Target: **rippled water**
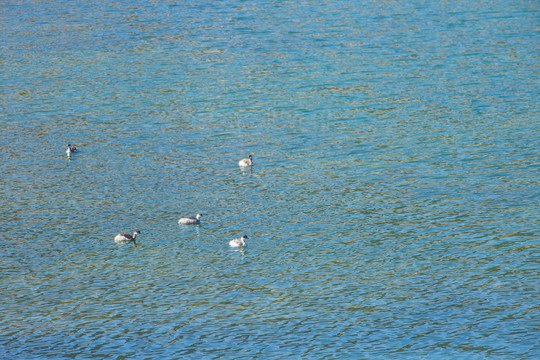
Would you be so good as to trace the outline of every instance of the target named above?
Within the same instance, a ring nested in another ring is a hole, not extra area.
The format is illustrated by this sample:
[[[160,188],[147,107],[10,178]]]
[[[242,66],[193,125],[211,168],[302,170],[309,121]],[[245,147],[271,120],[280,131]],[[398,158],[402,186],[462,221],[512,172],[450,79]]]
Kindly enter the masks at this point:
[[[449,2],[393,1],[230,1],[3,2],[0,6],[1,25],[0,201],[0,359],[76,358],[231,358],[299,358],[306,359],[381,358],[532,359],[540,356],[539,231],[538,3],[534,1]],[[118,245],[112,240],[119,231],[142,231],[138,245]],[[179,216],[205,213],[201,226],[178,226]],[[228,240],[246,233],[249,246],[242,251],[229,249]],[[236,162],[253,152],[253,169],[241,170]],[[68,141],[82,149],[68,160],[63,150]]]

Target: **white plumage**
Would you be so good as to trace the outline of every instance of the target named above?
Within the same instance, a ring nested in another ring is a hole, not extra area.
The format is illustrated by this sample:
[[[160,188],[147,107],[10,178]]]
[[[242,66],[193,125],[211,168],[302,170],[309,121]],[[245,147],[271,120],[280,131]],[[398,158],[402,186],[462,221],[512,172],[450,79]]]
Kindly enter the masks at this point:
[[[230,241],[229,244],[232,247],[242,247],[246,245],[245,239],[249,238],[248,237],[247,235],[244,235],[240,237],[242,238],[237,238]]]
[[[204,215],[199,213],[195,216],[197,217],[183,217],[179,219],[178,223],[181,224],[189,225],[196,224],[200,224],[200,218]]]
[[[253,163],[252,155],[250,154],[248,157],[248,158],[241,159],[239,162],[239,166],[243,167],[247,167],[252,165]]]

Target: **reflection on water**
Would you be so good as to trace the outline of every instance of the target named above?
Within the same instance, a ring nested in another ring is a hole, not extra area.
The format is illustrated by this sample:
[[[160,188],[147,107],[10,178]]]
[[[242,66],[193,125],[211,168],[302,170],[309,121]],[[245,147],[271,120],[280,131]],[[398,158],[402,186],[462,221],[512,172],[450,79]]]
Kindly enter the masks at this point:
[[[0,5],[5,19],[1,82],[3,101],[0,119],[0,211],[1,326],[0,357],[14,359],[81,357],[166,358],[537,358],[538,260],[538,135],[534,43],[537,8],[526,3],[483,3],[421,4],[417,2],[227,2],[180,3],[28,3]],[[113,239],[121,229],[140,229],[143,235],[135,244],[117,245]],[[178,225],[181,214],[205,213],[201,226]],[[228,240],[249,233],[249,248],[230,249]],[[254,166],[241,169],[238,160],[254,153]],[[66,143],[75,143],[81,151],[67,158]]]

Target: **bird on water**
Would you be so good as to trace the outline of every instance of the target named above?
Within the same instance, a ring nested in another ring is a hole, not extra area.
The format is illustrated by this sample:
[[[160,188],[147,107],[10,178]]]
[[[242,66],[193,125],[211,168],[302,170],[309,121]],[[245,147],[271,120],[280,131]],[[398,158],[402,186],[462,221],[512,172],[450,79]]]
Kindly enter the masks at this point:
[[[246,244],[245,239],[249,238],[248,237],[247,235],[244,235],[239,238],[234,239],[229,242],[229,245],[232,247],[244,247]]]
[[[183,217],[179,219],[178,223],[181,224],[189,225],[200,224],[200,218],[204,215],[200,213],[199,213],[194,217]]]
[[[138,230],[136,230],[133,234],[133,235],[126,233],[120,233],[114,238],[115,242],[135,242],[136,238],[137,235],[142,233]]]
[[[241,159],[239,162],[239,166],[243,167],[247,167],[252,165],[253,163],[252,155],[250,154],[248,157],[248,158]]]
[[[67,146],[66,153],[68,157],[70,157],[72,152],[73,153],[80,151],[75,147],[77,146],[72,146],[71,144],[67,144]]]

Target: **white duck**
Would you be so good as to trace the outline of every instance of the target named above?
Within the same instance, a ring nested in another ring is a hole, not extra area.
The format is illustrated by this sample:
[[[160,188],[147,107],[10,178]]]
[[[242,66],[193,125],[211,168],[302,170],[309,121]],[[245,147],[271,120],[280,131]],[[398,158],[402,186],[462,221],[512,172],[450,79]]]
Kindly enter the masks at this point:
[[[232,247],[242,247],[246,245],[245,239],[249,238],[248,237],[247,235],[244,235],[240,237],[242,238],[237,238],[230,241],[229,244]]]
[[[120,233],[114,238],[115,242],[135,242],[136,238],[137,235],[142,233],[138,230],[136,230],[133,235],[126,233]]]
[[[252,155],[250,154],[248,157],[248,158],[241,159],[239,162],[239,166],[243,167],[247,167],[252,165],[253,163]]]
[[[199,213],[195,216],[197,217],[183,217],[179,219],[178,223],[180,224],[189,225],[200,224],[200,218],[204,215]]]

